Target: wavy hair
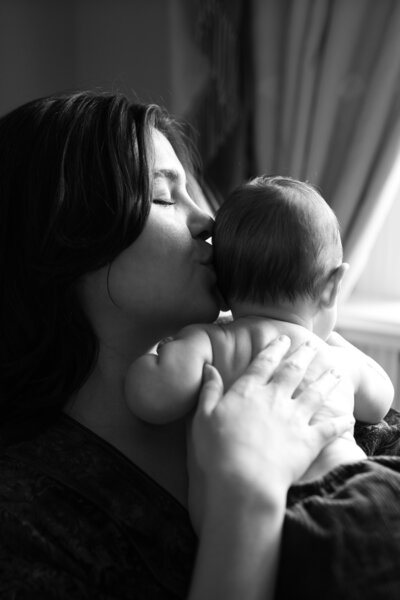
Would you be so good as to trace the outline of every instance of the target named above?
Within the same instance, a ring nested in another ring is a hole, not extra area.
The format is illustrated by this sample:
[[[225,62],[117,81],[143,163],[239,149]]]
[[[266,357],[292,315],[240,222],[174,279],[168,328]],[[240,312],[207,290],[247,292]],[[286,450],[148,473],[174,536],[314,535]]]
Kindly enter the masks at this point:
[[[146,223],[150,208],[150,186],[148,160],[151,127],[159,129],[170,141],[185,167],[190,170],[190,157],[183,134],[175,122],[159,106],[131,103],[124,95],[86,92],[41,98],[17,108],[0,119],[0,413],[2,422],[60,410],[70,395],[81,387],[94,366],[98,351],[98,341],[77,297],[76,284],[83,274],[111,264],[114,258],[137,238]]]

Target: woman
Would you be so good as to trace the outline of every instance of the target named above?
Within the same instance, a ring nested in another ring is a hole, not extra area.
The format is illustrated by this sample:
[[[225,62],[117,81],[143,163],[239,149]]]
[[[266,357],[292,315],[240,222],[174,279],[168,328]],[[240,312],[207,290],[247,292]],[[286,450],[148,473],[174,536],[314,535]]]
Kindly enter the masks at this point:
[[[301,403],[290,399],[315,351],[307,343],[281,363],[290,346],[287,338],[277,340],[255,359],[249,370],[223,397],[218,373],[209,368],[190,440],[190,489],[204,498],[198,553],[186,510],[188,491],[184,422],[161,428],[146,425],[129,412],[123,394],[124,378],[129,362],[187,323],[216,319],[220,306],[209,243],[213,220],[195,205],[186,184],[192,168],[181,135],[168,116],[153,106],[131,105],[121,96],[84,93],[33,101],[0,120],[1,393],[3,454],[0,463],[0,596],[6,598],[258,598],[273,597],[287,492],[326,444],[352,424],[342,420],[309,425],[324,397],[338,380],[329,372],[303,394]]]

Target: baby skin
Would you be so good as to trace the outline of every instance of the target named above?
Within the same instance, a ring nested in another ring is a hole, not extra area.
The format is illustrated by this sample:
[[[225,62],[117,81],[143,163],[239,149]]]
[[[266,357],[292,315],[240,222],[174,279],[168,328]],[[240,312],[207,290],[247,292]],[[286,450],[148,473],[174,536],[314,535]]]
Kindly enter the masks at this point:
[[[334,416],[354,415],[357,420],[369,423],[376,423],[384,417],[390,407],[393,397],[393,387],[387,375],[375,362],[335,333],[331,334],[326,342],[302,326],[284,321],[254,316],[244,316],[226,324],[191,325],[180,331],[175,338],[161,346],[157,354],[145,354],[130,366],[125,383],[126,401],[131,411],[146,422],[162,425],[189,415],[196,405],[202,381],[203,368],[206,363],[214,365],[221,375],[226,389],[243,373],[255,355],[274,339],[281,335],[289,336],[291,343],[289,353],[307,340],[317,348],[317,354],[310,366],[302,385],[312,382],[326,370],[333,367],[341,375],[338,385],[325,401],[322,411]],[[320,477],[338,465],[365,459],[366,455],[356,443],[352,432],[350,430],[325,448],[304,475],[301,481],[306,481]]]

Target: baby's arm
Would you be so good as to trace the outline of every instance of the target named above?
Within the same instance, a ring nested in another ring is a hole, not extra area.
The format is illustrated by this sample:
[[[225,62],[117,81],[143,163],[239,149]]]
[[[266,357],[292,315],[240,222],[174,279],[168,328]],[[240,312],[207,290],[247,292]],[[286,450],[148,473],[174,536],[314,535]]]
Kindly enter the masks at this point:
[[[138,358],[129,368],[125,382],[125,395],[128,406],[134,415],[153,424],[164,424],[175,420],[187,414],[194,408],[201,385],[204,362],[212,363],[212,348],[210,339],[205,328],[198,326],[188,326],[181,330],[174,339],[163,344],[159,350],[159,354],[146,354]]]
[[[357,420],[368,423],[377,423],[386,415],[392,403],[394,395],[394,390],[392,382],[386,373],[374,360],[352,345],[336,332],[334,332],[328,337],[327,344],[336,349],[342,354],[341,358],[344,362],[346,370],[350,374],[355,390],[355,398],[354,415]]]

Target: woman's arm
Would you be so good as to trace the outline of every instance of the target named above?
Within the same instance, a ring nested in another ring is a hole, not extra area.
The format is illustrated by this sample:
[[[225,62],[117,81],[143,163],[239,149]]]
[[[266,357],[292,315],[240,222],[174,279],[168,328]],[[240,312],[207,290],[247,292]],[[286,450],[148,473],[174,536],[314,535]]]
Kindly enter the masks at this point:
[[[242,377],[223,395],[222,381],[215,369],[207,365],[205,371],[205,382],[200,396],[199,405],[190,428],[188,450],[188,461],[190,484],[189,508],[200,499],[202,506],[195,509],[200,541],[189,600],[240,599],[253,600],[273,598],[280,546],[287,491],[291,484],[300,477],[325,445],[352,425],[348,417],[331,419],[311,425],[310,421],[328,393],[340,380],[331,372],[326,373],[294,401],[292,395],[315,354],[315,349],[305,343],[277,368],[290,344],[284,335],[258,355]]]
[[[276,489],[258,502],[252,497],[251,490],[236,497],[228,489],[216,491],[214,496],[210,493],[209,503],[211,507],[206,512],[201,532],[195,570],[189,600],[219,600],[224,597],[233,600],[254,600],[259,599],[268,600],[274,598],[274,590],[279,558],[281,535],[284,516],[286,491]]]

